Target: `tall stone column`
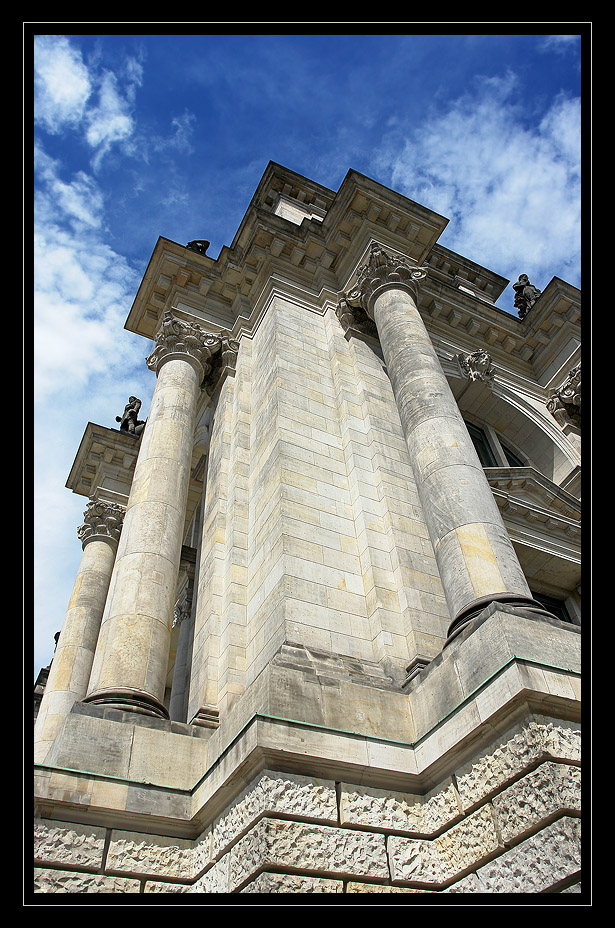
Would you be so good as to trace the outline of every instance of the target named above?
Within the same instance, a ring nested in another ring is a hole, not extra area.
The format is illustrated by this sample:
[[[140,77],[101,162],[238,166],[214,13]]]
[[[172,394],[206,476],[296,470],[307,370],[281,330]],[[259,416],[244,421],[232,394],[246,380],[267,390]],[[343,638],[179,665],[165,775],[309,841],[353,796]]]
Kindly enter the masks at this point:
[[[183,533],[197,402],[204,376],[210,369],[209,359],[220,347],[220,339],[203,331],[198,325],[177,320],[167,311],[147,364],[158,375],[147,423],[143,434],[95,657],[86,701],[168,719],[168,712],[163,703],[171,632]]]
[[[374,242],[367,265],[360,268],[357,288],[345,297],[348,304],[361,307],[375,323],[399,412],[417,486],[452,620],[448,633],[448,640],[491,603],[496,601],[544,612],[533,599],[478,457],[417,307],[419,281],[426,276],[426,269],[409,265],[404,259],[389,255]]]
[[[73,589],[50,669],[35,726],[35,762],[43,762],[73,704],[86,696],[100,627],[125,511],[124,507],[112,502],[94,499],[89,502],[84,515],[84,523],[77,529],[83,552]]]

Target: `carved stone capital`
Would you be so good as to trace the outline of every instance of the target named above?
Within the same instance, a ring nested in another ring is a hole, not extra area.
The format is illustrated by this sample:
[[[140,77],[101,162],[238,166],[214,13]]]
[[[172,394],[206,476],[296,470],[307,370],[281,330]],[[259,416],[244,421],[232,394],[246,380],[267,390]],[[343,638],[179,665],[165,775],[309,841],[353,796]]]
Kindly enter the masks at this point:
[[[239,341],[233,338],[229,333],[224,331],[217,334],[206,332],[198,324],[177,319],[168,309],[164,315],[162,324],[156,336],[154,349],[146,360],[148,367],[157,373],[168,359],[183,358],[199,367],[203,387],[212,393],[222,374],[235,370]]]
[[[352,305],[346,296],[343,296],[338,303],[335,310],[338,319],[344,331],[345,336],[348,337],[353,334],[362,334],[377,338],[377,330],[374,322],[367,314],[360,305]]]
[[[116,503],[100,500],[90,500],[84,513],[84,522],[77,528],[77,534],[84,548],[89,541],[96,540],[105,540],[116,545],[119,540],[126,508]]]
[[[212,395],[215,391],[222,378],[235,372],[237,359],[239,348],[239,341],[235,339],[227,332],[221,332],[218,337],[219,339],[219,350],[211,361],[209,370],[204,378],[203,385],[208,394]]]
[[[146,360],[147,366],[157,373],[165,362],[172,359],[181,358],[194,364],[199,368],[203,376],[207,376],[211,369],[211,358],[220,348],[220,338],[210,333],[205,332],[198,324],[177,319],[168,309],[164,314],[162,324],[156,335],[154,349]]]
[[[547,404],[547,408],[562,427],[568,424],[581,428],[581,361],[569,373],[565,381],[557,390],[553,391]]]
[[[456,355],[455,359],[459,365],[462,375],[471,381],[480,381],[488,383],[492,383],[496,372],[490,355],[485,351],[481,349],[468,355],[460,354]]]
[[[360,306],[373,319],[373,302],[381,291],[394,287],[407,290],[416,301],[418,297],[418,288],[420,281],[426,278],[427,274],[426,268],[409,264],[404,257],[389,254],[379,245],[373,241],[371,248],[368,262],[359,268],[357,283],[354,289],[344,296],[350,306]]]

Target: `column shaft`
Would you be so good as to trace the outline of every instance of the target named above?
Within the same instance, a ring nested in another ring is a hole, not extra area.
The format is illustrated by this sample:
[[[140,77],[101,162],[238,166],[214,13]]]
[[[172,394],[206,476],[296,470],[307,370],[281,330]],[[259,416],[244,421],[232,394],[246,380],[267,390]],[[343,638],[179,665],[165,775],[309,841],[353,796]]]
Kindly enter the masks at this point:
[[[175,353],[162,361],[134,475],[114,571],[94,662],[87,701],[113,705],[134,711],[169,717],[163,702],[176,587],[183,535],[196,406],[203,372],[202,366],[186,354]]]
[[[83,553],[47,680],[35,726],[35,761],[43,763],[63,723],[75,702],[84,698],[86,694],[114,562],[123,511],[122,507],[92,501],[86,513],[86,523],[79,529],[83,542]],[[105,521],[110,534],[90,534],[88,522],[90,516]]]
[[[375,322],[397,405],[418,489],[452,619],[448,639],[493,600],[536,607],[478,457],[417,307],[415,279],[426,275],[422,269],[412,269],[402,260],[396,261],[375,247],[370,258],[370,265],[363,269],[362,304]]]

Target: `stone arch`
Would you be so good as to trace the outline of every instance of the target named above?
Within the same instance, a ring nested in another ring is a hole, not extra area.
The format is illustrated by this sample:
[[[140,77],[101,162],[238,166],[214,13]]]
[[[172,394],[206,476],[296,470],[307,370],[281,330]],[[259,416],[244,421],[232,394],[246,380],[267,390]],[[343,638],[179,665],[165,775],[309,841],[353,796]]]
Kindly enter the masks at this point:
[[[560,485],[581,462],[577,449],[547,410],[545,400],[522,394],[496,377],[493,381],[469,380],[461,375],[453,358],[441,363],[464,418],[478,426],[485,426],[523,460],[554,483]]]

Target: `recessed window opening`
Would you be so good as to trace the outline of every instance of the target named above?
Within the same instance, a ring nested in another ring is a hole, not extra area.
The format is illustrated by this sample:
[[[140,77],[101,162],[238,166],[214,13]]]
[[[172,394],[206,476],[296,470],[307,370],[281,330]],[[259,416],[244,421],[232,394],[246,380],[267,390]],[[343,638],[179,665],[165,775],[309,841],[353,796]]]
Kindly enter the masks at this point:
[[[485,433],[483,430],[475,426],[470,423],[466,422],[466,426],[483,467],[497,466],[496,460]]]
[[[510,467],[527,467],[527,462],[523,461],[517,453],[502,443],[493,429],[489,427],[488,431],[465,420],[464,421],[474,446],[483,467],[489,467],[506,466],[506,462]]]

